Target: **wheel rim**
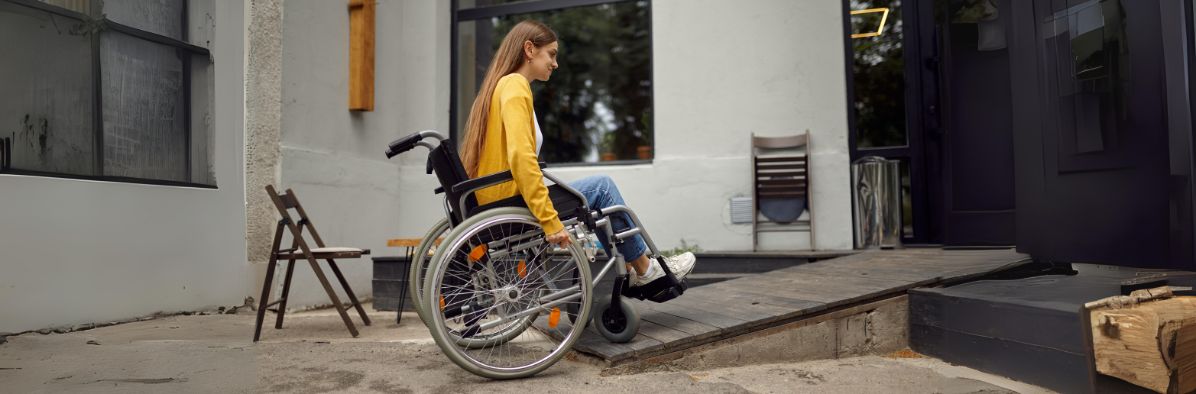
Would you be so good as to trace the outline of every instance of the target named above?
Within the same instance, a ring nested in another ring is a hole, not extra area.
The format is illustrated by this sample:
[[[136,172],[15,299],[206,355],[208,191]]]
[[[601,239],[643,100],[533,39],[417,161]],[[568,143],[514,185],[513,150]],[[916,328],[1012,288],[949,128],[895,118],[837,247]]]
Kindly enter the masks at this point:
[[[440,219],[424,237],[412,257],[411,268],[411,274],[409,274],[408,283],[410,297],[415,306],[416,311],[421,321],[427,323],[426,311],[424,299],[424,280],[432,259],[428,254],[429,249],[434,250],[435,240],[451,230],[447,219]]]
[[[627,325],[627,320],[625,314],[620,312],[616,312],[613,304],[611,307],[602,312],[602,321],[605,328],[613,333],[619,333],[626,329]]]
[[[558,359],[580,334],[581,328],[573,326],[571,319],[562,317],[569,310],[582,310],[589,302],[589,286],[578,278],[584,263],[575,247],[569,249],[564,258],[552,252],[537,222],[521,215],[500,215],[474,225],[440,250],[425,292],[430,298],[426,302],[438,333],[437,343],[456,361],[496,374],[516,374],[537,371]]]

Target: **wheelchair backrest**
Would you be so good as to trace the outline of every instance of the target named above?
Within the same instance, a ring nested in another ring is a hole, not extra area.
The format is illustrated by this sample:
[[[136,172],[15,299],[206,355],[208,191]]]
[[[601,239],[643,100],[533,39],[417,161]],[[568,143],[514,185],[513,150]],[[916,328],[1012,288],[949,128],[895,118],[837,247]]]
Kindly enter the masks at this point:
[[[458,203],[462,196],[452,191],[454,185],[470,179],[453,145],[453,140],[449,139],[441,142],[439,146],[431,150],[428,156],[427,167],[427,173],[436,175],[440,184],[444,191],[448,202],[450,223],[454,226],[460,223],[464,218],[465,212],[459,212]],[[467,197],[466,210],[472,209],[477,206],[476,197],[471,194]]]

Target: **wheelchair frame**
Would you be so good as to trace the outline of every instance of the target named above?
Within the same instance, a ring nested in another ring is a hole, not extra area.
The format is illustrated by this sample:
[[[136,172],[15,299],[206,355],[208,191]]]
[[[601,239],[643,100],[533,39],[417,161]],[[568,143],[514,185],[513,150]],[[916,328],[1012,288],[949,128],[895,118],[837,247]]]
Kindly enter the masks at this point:
[[[587,317],[573,311],[574,324],[587,324],[592,316],[598,332],[612,342],[628,342],[634,337],[639,325],[638,315],[633,305],[622,300],[626,297],[663,302],[681,295],[687,287],[685,282],[677,279],[659,255],[659,251],[634,211],[622,204],[601,209],[591,209],[585,196],[555,176],[545,171],[542,176],[582,203],[574,215],[562,221],[575,247],[581,248],[586,259],[577,264],[591,264],[596,262],[596,245],[588,244],[591,234],[602,231],[609,243],[607,260],[596,275],[584,270],[591,278],[586,278],[592,290],[614,268],[616,275],[610,294],[609,303],[595,312],[591,306]],[[488,208],[484,204],[473,209],[480,209],[469,216],[470,198],[479,190],[514,180],[510,170],[448,185],[438,172],[447,170],[434,167],[429,156],[428,174],[437,171],[442,184],[435,192],[445,194],[443,206],[449,226],[442,231],[449,235],[465,219],[502,206]],[[618,246],[635,235],[642,235],[650,254],[657,257],[654,262],[664,268],[665,278],[641,287],[630,287],[627,263]],[[571,300],[581,298],[583,293],[563,295],[578,291],[579,284],[540,296],[535,307],[476,325],[475,332],[548,311]],[[426,138],[436,138],[441,146],[452,142],[442,134],[431,129],[403,137],[391,143],[386,152],[388,159],[421,145],[431,152],[440,147],[427,142]],[[418,279],[437,262],[438,254],[428,261],[426,252],[440,234],[433,229],[422,241],[416,255],[421,260],[410,265],[409,278]],[[610,216],[624,212],[629,220],[629,229],[616,233]],[[433,303],[416,298],[421,320],[431,328],[431,316],[425,308],[431,308]],[[613,332],[605,326],[609,319],[621,319],[623,324],[621,332]],[[441,248],[456,243],[457,239],[445,239]],[[548,241],[543,238],[533,241],[537,247]],[[414,288],[418,291],[429,292],[426,285]],[[476,374],[490,377],[471,368],[464,368]],[[459,167],[459,159],[454,155],[455,165]],[[455,214],[461,217],[457,220],[453,219]],[[591,290],[591,297],[598,292]],[[450,201],[454,195],[457,201]],[[500,242],[510,243],[509,239]],[[485,226],[479,223],[475,227]]]

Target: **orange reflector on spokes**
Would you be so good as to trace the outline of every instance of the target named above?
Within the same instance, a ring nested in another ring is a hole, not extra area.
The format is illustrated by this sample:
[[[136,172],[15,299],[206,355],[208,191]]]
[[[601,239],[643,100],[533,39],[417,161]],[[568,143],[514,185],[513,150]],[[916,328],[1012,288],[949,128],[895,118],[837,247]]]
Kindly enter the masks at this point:
[[[442,311],[446,309],[446,304],[445,300],[443,296],[441,296],[439,300],[439,306]]]
[[[471,262],[481,260],[484,255],[486,250],[485,245],[478,245],[473,248],[470,252],[468,256]]]
[[[520,260],[517,265],[517,273],[520,278],[525,278],[527,274],[526,262],[524,260]]]
[[[560,311],[559,307],[554,307],[550,313],[548,319],[548,324],[549,328],[556,328],[560,321]]]

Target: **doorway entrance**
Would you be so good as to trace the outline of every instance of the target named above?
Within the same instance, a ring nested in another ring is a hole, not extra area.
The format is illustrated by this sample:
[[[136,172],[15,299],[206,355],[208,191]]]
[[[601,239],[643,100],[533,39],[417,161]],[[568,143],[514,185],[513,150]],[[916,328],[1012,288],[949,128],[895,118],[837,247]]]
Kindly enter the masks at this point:
[[[1009,59],[1004,37],[1008,18],[1001,18],[1001,8],[1007,0],[882,0],[868,1],[850,0],[844,5],[850,31],[847,46],[850,144],[852,160],[872,155],[901,161],[903,240],[906,244],[942,244],[952,246],[997,246],[1014,244],[1014,196]]]

